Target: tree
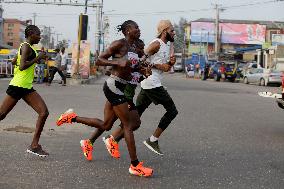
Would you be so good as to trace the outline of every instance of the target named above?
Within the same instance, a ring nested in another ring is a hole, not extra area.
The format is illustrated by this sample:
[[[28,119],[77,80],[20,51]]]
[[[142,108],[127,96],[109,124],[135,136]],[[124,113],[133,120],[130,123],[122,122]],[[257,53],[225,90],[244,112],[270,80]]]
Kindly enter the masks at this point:
[[[60,40],[56,46],[56,48],[62,49],[61,48],[63,47],[68,48],[68,41],[65,39],[64,38],[61,42]]]
[[[188,22],[185,18],[181,17],[183,18],[180,18],[180,20],[178,24],[174,23],[174,27],[176,35],[174,44],[175,52],[180,53],[182,53],[185,46],[185,40],[184,42],[185,32],[184,27],[187,22],[188,24]]]

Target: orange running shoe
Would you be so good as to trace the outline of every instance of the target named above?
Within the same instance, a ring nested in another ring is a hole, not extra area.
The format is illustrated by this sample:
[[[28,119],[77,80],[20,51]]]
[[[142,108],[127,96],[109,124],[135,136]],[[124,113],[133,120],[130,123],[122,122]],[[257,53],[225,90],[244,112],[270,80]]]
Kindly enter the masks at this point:
[[[76,118],[77,116],[77,114],[72,110],[74,109],[68,109],[67,111],[60,116],[56,122],[57,126],[60,126],[65,123],[72,123],[72,119]]]
[[[91,161],[92,159],[92,154],[93,146],[90,141],[91,140],[81,140],[80,143],[83,153],[87,160]]]
[[[117,159],[120,158],[119,146],[117,142],[114,139],[112,135],[111,134],[109,138],[103,137],[103,142],[104,142],[107,149],[109,153],[112,157]]]
[[[152,176],[153,172],[153,169],[145,167],[143,167],[143,162],[139,162],[139,164],[135,167],[131,164],[130,168],[129,169],[129,173],[135,175],[139,176],[148,177]]]

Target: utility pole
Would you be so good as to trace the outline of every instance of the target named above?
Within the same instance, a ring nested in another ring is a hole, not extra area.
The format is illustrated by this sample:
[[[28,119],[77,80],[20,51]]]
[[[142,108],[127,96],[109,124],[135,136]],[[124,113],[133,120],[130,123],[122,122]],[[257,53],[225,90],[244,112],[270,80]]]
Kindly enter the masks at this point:
[[[216,15],[215,22],[215,41],[214,39],[215,43],[215,56],[218,61],[219,55],[219,5],[217,4],[215,4]]]
[[[97,6],[96,9],[96,23],[95,38],[95,49],[97,56],[100,51],[100,44],[101,28],[101,14],[102,8],[99,6]],[[100,0],[97,0],[97,4],[100,4]]]
[[[58,40],[60,35],[64,35],[61,33],[56,33],[56,46],[58,46],[58,41],[60,40]]]
[[[88,1],[89,0],[85,0],[85,9],[84,13],[87,14]]]
[[[33,25],[36,25],[35,19],[36,20],[37,13],[33,13]]]

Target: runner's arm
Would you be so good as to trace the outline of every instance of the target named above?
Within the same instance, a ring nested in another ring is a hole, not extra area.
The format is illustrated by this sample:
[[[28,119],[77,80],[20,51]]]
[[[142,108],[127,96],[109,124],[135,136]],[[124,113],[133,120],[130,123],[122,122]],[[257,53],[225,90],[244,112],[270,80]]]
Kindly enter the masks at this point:
[[[119,59],[111,60],[107,60],[111,57],[121,48],[123,47],[123,42],[120,40],[116,40],[118,41],[114,41],[106,51],[102,52],[95,63],[98,66],[119,66],[123,67],[125,66],[127,61],[125,60]]]
[[[146,55],[150,56],[155,54],[159,51],[160,47],[160,45],[159,41],[156,41],[152,43],[146,48],[145,53]],[[154,63],[153,68],[159,69],[157,70],[161,70],[165,72],[166,72],[170,71],[171,67],[171,65],[167,63],[168,64],[155,64]]]
[[[42,55],[38,56],[33,59],[34,60],[28,61],[27,60],[28,56],[32,53],[32,49],[26,44],[22,45],[22,46],[20,50],[21,52],[21,57],[20,61],[19,70],[22,71],[28,68],[35,63],[36,63],[44,56]]]
[[[18,58],[17,53],[11,62],[13,64],[11,65],[16,65],[17,61],[17,56]]]

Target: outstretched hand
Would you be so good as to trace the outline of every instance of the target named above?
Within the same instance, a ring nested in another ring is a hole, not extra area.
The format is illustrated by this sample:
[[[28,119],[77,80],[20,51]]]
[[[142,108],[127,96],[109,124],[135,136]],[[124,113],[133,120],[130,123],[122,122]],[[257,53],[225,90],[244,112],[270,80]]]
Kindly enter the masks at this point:
[[[48,57],[46,53],[47,52],[41,52],[39,53],[37,58],[39,59],[37,60],[46,59]]]
[[[176,57],[174,55],[170,56],[170,58],[169,65],[173,66],[176,62]]]

